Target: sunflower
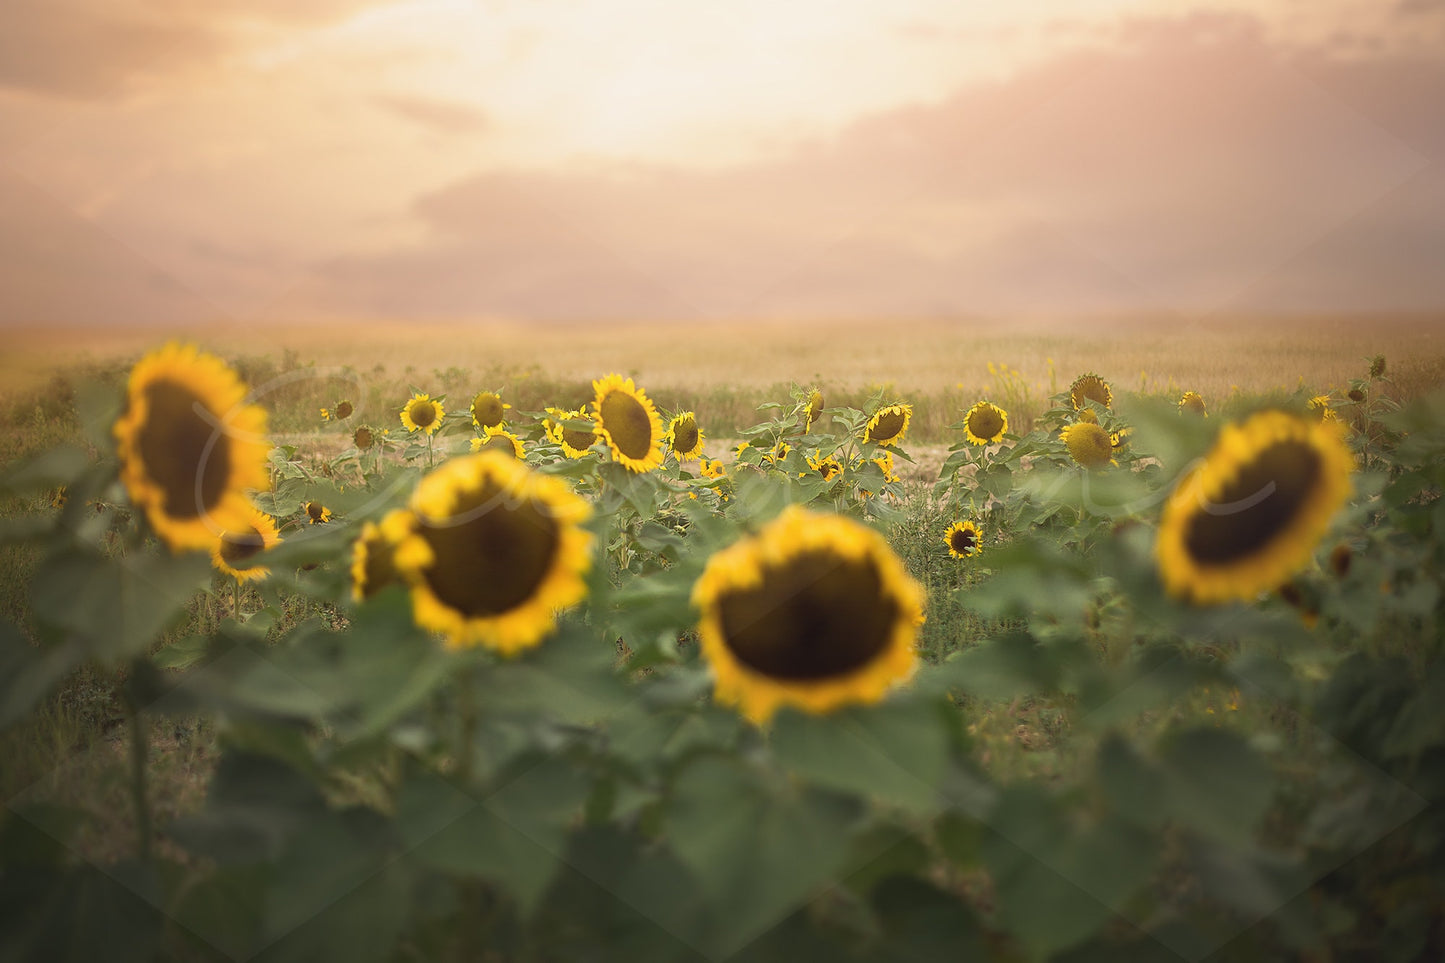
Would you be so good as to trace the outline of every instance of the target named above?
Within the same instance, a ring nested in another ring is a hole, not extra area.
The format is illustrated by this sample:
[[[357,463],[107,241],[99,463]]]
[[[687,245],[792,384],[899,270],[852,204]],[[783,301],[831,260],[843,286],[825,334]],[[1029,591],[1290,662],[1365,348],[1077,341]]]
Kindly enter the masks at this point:
[[[511,405],[503,402],[498,393],[484,390],[475,395],[469,409],[474,425],[484,429],[493,428],[501,425],[505,417],[505,411],[511,409]]]
[[[864,441],[884,446],[891,446],[899,443],[903,440],[911,420],[912,404],[892,404],[879,409],[867,424],[864,435]]]
[[[821,391],[815,389],[810,393],[808,401],[803,411],[803,434],[809,433],[812,425],[820,415],[824,407],[824,399]]]
[[[1077,422],[1083,422],[1093,424],[1099,424],[1098,415],[1091,409],[1085,408],[1077,411],[1076,418]]]
[[[680,461],[698,458],[702,455],[704,436],[697,424],[694,412],[688,411],[679,414],[670,421],[667,430],[666,439],[671,450]]]
[[[1366,391],[1361,387],[1352,387],[1347,391],[1346,395],[1349,401],[1356,404],[1364,402],[1366,398]]]
[[[655,407],[642,390],[636,387],[632,379],[612,373],[594,384],[597,433],[607,444],[615,459],[633,472],[647,472],[659,466],[663,459],[661,448],[662,425]]]
[[[592,535],[581,526],[592,510],[563,480],[534,473],[524,463],[483,453],[450,460],[422,479],[409,502],[416,523],[395,550],[394,565],[412,589],[414,617],[419,626],[442,633],[450,647],[484,646],[508,655],[538,644],[554,628],[557,611],[580,601],[586,593],[585,575],[590,567]]]
[[[1110,442],[1112,450],[1117,453],[1127,445],[1133,433],[1133,427],[1124,427],[1109,435]]]
[[[332,512],[319,502],[309,501],[305,503],[304,509],[308,519],[308,524],[321,524],[329,522],[332,517]]]
[[[717,702],[737,705],[743,715],[762,725],[782,704],[813,713],[827,712],[847,704],[877,702],[893,684],[910,676],[916,667],[915,636],[922,619],[923,589],[912,580],[881,534],[841,516],[818,514],[793,505],[758,532],[711,557],[691,596],[700,613],[699,630],[702,651],[712,667]]]
[[[1070,386],[1070,396],[1073,407],[1077,410],[1086,408],[1089,401],[1095,402],[1106,408],[1110,408],[1112,403],[1112,392],[1109,384],[1096,374],[1086,373],[1077,378]]]
[[[704,457],[700,460],[699,470],[702,477],[709,478],[720,478],[725,476],[726,472],[726,467],[721,461],[717,460],[708,459]]]
[[[1083,421],[1066,426],[1062,432],[1062,438],[1073,460],[1085,468],[1094,469],[1100,468],[1111,463],[1113,452],[1113,445],[1110,434],[1098,424]]]
[[[251,520],[245,527],[221,533],[211,550],[212,565],[224,574],[232,576],[242,583],[265,578],[270,573],[267,567],[258,565],[246,566],[246,561],[281,542],[274,518],[254,508]]]
[[[563,413],[559,412],[559,421],[552,426],[551,436],[568,458],[579,459],[587,455],[590,450],[598,441],[598,436],[594,430],[573,428],[561,423],[568,421],[586,422],[595,425],[594,419],[583,410],[574,410]]]
[[[401,423],[411,432],[421,430],[431,436],[440,428],[445,412],[441,402],[430,398],[429,394],[419,393],[413,396],[400,411]]]
[[[944,541],[948,548],[950,555],[956,558],[965,558],[978,554],[981,549],[980,540],[980,530],[974,522],[966,521],[955,521],[945,532]]]
[[[1330,404],[1330,396],[1326,394],[1312,397],[1307,403],[1307,414],[1317,422],[1332,422],[1336,420],[1336,413]]]
[[[245,403],[247,388],[224,362],[191,346],[172,343],[143,357],[130,372],[125,411],[113,425],[120,465],[120,477],[131,501],[140,508],[159,537],[174,551],[210,549],[221,532],[243,530],[251,519],[252,507],[247,490],[269,488],[267,416],[261,407]]]
[[[471,438],[470,446],[473,453],[488,451],[496,451],[519,460],[524,457],[524,449],[522,441],[514,434],[499,427],[485,428],[485,436]]]
[[[1386,372],[1386,360],[1385,356],[1381,354],[1377,354],[1370,359],[1369,376],[1372,379],[1378,379],[1383,378]]]
[[[1349,496],[1355,462],[1337,426],[1278,411],[1265,411],[1226,426],[1206,458],[1182,477],[1164,507],[1155,549],[1162,580],[1172,594],[1201,603],[1247,600],[1287,582],[1308,561],[1335,514]]]
[[[354,408],[351,402],[346,400],[342,400],[337,402],[333,408],[320,408],[323,420],[344,420],[350,417],[354,413]]]
[[[372,597],[388,586],[400,581],[400,576],[395,566],[394,555],[397,546],[411,533],[415,518],[407,509],[395,509],[386,515],[380,523],[368,522],[364,524],[360,535],[353,544],[351,570],[353,599],[358,602]]]
[[[366,451],[372,448],[375,443],[375,436],[373,430],[367,426],[360,426],[353,432],[353,444],[358,451]]]
[[[895,472],[895,465],[892,452],[884,451],[874,458],[873,462],[879,466],[883,473],[885,482],[890,483],[894,483],[902,480]]]
[[[807,457],[807,464],[814,470],[819,472],[825,480],[830,479],[842,471],[841,463],[834,455],[822,456],[820,451],[815,450],[814,455]]]
[[[1000,441],[1008,426],[1007,415],[1003,409],[986,401],[980,401],[967,411],[964,421],[966,435],[969,442],[977,446],[992,444]]]
[[[1184,392],[1178,403],[1179,412],[1207,418],[1207,412],[1205,402],[1202,396],[1193,390]]]

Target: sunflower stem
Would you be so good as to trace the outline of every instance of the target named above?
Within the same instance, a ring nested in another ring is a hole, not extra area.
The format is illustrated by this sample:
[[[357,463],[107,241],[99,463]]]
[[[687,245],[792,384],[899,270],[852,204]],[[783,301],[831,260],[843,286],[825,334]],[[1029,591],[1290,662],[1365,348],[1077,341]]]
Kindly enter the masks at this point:
[[[469,791],[474,775],[477,710],[475,695],[475,665],[469,656],[457,674],[457,716],[456,775],[464,791]],[[460,921],[456,946],[458,963],[472,963],[480,957],[481,937],[486,915],[481,911],[485,894],[480,880],[466,876],[459,881]]]
[[[240,620],[240,578],[233,578],[232,589],[233,612],[232,616],[238,623]]]
[[[434,467],[433,435],[429,432],[427,433],[428,449],[428,468],[429,470]]]
[[[148,739],[149,733],[131,687],[123,682],[119,686],[122,703],[130,731],[131,793],[137,828],[137,856],[144,863],[151,861],[151,820],[147,797]],[[142,661],[136,660],[132,666],[132,679]]]

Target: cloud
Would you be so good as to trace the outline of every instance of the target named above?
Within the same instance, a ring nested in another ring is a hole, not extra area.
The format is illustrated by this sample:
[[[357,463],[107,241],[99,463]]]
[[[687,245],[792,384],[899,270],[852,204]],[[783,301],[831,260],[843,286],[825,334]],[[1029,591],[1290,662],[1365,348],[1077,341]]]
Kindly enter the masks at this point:
[[[182,74],[215,65],[221,56],[245,45],[251,34],[242,28],[258,26],[290,27],[319,25],[376,4],[382,0],[311,0],[304,2],[221,0],[198,5],[184,0],[7,0],[4,29],[0,31],[0,85],[33,93],[78,98],[98,98],[120,93],[144,79]]]
[[[420,96],[397,94],[377,94],[372,101],[387,112],[440,134],[462,134],[480,132],[488,127],[488,116],[480,109],[465,103]]]
[[[1436,108],[1445,98],[1445,63],[1380,54],[1374,59],[1336,58],[1324,50],[1286,52],[1267,42],[1245,17],[1128,23],[1117,43],[1071,52],[1001,83],[971,87],[940,103],[885,112],[856,123],[831,142],[806,144],[769,162],[709,172],[634,164],[481,173],[418,199],[413,208],[426,239],[403,250],[337,259],[321,266],[288,307],[396,317],[503,315],[530,318],[951,315],[987,311],[1157,311],[1196,316],[1218,311],[1412,309],[1445,305],[1445,284],[1427,252],[1445,249],[1444,130]]]

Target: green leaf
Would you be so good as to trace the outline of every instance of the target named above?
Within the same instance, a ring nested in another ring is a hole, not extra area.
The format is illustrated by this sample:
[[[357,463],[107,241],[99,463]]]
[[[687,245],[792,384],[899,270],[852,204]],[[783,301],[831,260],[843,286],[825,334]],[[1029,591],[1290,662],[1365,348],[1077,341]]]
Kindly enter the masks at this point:
[[[1168,745],[1161,763],[1168,777],[1167,810],[1172,818],[1182,824],[1230,843],[1242,846],[1248,844],[1273,795],[1274,779],[1269,766],[1235,733],[1217,729],[1194,729],[1182,733]]]
[[[0,477],[0,492],[21,493],[72,485],[91,464],[87,453],[78,447],[62,445],[47,450],[5,471]]]
[[[876,707],[851,708],[823,716],[784,711],[774,719],[769,742],[782,765],[795,775],[820,786],[899,806],[921,816],[934,812],[940,804],[939,784],[946,764],[949,745],[948,720],[944,713],[955,711],[932,700],[897,698]]]
[[[715,932],[712,950],[719,956],[729,955],[786,917],[845,864],[847,834],[858,810],[844,799],[773,780],[735,761],[720,757],[703,757],[688,766],[676,779],[666,815],[667,837],[673,851],[699,882],[711,905],[727,916],[727,932]]]
[[[979,698],[999,700],[1011,698],[1017,695],[1056,690],[1062,675],[1059,661],[1044,647],[1025,632],[1011,632],[999,638],[963,649],[952,655],[932,674],[948,687]]]
[[[79,644],[69,642],[43,649],[32,646],[15,628],[0,620],[0,729],[7,727],[23,717],[84,659],[85,653]]]

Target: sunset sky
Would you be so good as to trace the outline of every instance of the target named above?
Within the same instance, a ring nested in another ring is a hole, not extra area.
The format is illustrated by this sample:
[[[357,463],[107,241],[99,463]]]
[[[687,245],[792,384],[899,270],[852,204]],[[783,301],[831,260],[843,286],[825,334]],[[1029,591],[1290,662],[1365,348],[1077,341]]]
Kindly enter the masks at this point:
[[[545,320],[1003,316],[1163,312],[1173,316],[1430,311],[1445,307],[1445,0],[1202,0],[1198,3],[1036,0],[989,4],[939,0],[729,0],[376,0],[9,0],[0,22],[0,324],[507,318]]]

